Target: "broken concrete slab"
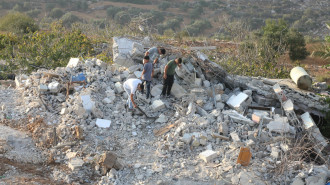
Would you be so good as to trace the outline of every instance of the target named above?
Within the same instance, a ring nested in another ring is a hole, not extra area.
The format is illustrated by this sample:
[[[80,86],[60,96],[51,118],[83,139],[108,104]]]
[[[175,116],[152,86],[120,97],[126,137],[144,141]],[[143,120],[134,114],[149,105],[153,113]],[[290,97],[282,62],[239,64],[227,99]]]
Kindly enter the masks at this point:
[[[135,71],[134,74],[136,78],[140,79],[142,75],[142,71]]]
[[[57,93],[59,90],[60,86],[59,82],[53,81],[55,82],[51,82],[48,86],[49,91],[53,93]]]
[[[182,87],[176,82],[174,82],[171,90],[171,95],[175,96],[174,97],[179,99],[179,98],[183,97],[187,93],[185,89]]]
[[[124,90],[124,89],[122,84],[120,83],[122,82],[116,82],[115,85],[116,91],[119,95],[120,94],[125,91]]]
[[[77,66],[80,61],[80,59],[78,58],[70,58],[70,59],[66,67],[69,68],[73,68]]]
[[[237,133],[235,132],[231,132],[230,135],[233,141],[236,142],[240,142],[241,141]]]
[[[237,110],[238,111],[244,111],[242,110],[243,108],[241,107],[243,102],[249,97],[247,94],[241,92],[237,95],[232,95],[228,100],[226,103],[233,109]]]
[[[280,117],[280,116],[274,119],[274,120],[269,122],[269,124],[267,124],[267,128],[268,128],[270,132],[285,133],[289,133],[295,134],[295,128],[289,125],[287,117]]]
[[[157,85],[153,86],[155,87],[152,87],[151,91],[151,95],[154,97],[161,95],[162,91],[162,87],[164,87],[160,84]]]
[[[48,86],[43,84],[40,84],[39,87],[39,92],[44,92],[48,91]]]
[[[204,159],[204,162],[208,163],[212,161],[213,159],[217,157],[217,153],[215,151],[211,150],[207,150],[199,154],[199,156],[203,161]]]
[[[96,121],[96,125],[99,127],[103,128],[107,128],[110,127],[111,123],[111,120],[99,119],[99,117]]]
[[[154,121],[157,123],[166,123],[168,120],[168,118],[163,114],[162,114]]]
[[[73,171],[79,170],[84,164],[84,161],[82,159],[78,158],[74,157],[76,158],[69,159],[71,160],[68,162],[68,167]]]
[[[238,123],[249,124],[250,126],[254,126],[256,124],[253,121],[238,113],[237,111],[233,110],[226,110],[222,112],[224,115],[228,115],[233,121]]]
[[[153,100],[152,107],[154,111],[158,111],[166,107],[165,106],[165,105],[162,100],[155,100],[154,102]]]
[[[90,95],[81,95],[80,98],[84,109],[88,112],[92,112],[94,105],[95,104],[91,99]]]
[[[126,38],[114,37],[113,40],[113,61],[118,64],[122,66],[129,67],[135,65],[135,63],[132,58],[131,56],[131,52],[133,48],[133,43],[135,42],[131,40]]]
[[[304,125],[304,128],[307,130],[311,128],[316,126],[314,121],[308,112],[305,112],[305,113],[301,115],[301,118]]]

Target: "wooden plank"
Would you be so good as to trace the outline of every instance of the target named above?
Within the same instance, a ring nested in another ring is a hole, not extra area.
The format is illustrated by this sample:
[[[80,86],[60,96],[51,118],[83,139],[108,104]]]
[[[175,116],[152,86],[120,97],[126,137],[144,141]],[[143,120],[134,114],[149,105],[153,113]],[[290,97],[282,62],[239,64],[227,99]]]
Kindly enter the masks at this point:
[[[162,135],[166,133],[177,124],[171,124],[167,126],[159,129],[155,129],[153,132],[156,137],[157,135],[157,137]]]

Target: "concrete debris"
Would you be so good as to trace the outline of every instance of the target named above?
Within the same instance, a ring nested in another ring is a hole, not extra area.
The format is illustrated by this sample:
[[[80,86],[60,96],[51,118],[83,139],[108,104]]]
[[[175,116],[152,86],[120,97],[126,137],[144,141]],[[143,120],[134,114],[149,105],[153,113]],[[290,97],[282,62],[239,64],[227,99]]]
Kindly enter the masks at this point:
[[[305,113],[301,115],[301,118],[304,125],[304,128],[307,130],[311,128],[316,126],[313,119],[312,118],[308,112],[305,112]]]
[[[309,141],[322,159],[327,157],[323,154],[329,142],[322,135],[313,120],[314,115],[322,116],[322,111],[328,108],[323,102],[323,98],[313,93],[298,91],[279,83],[278,88],[285,96],[284,107],[286,111],[305,110],[305,114],[296,116],[302,120],[301,129],[280,112],[281,105],[272,87],[279,82],[272,79],[264,79],[260,77],[230,76],[218,71],[221,67],[208,59],[206,55],[199,51],[193,51],[188,58],[183,58],[183,67],[177,69],[170,97],[162,97],[162,73],[167,62],[181,56],[170,46],[166,46],[167,53],[159,58],[159,65],[154,66],[155,73],[151,85],[151,99],[146,99],[146,95],[137,91],[133,99],[138,107],[145,111],[148,117],[142,116],[137,109],[129,110],[125,107],[128,97],[122,85],[126,79],[140,77],[143,66],[141,62],[145,52],[148,48],[162,44],[150,43],[150,39],[136,40],[117,37],[113,39],[113,56],[114,64],[108,64],[96,58],[81,61],[77,58],[72,58],[66,67],[60,67],[53,70],[40,69],[29,75],[17,75],[15,79],[16,89],[0,87],[0,155],[6,159],[30,163],[45,163],[46,160],[42,153],[49,157],[50,162],[68,166],[71,170],[54,167],[51,175],[56,181],[72,184],[245,184],[277,184],[322,183],[329,177],[328,162],[321,168],[314,163],[300,160],[302,156],[295,159],[282,157],[296,150],[295,146],[297,133],[309,133]],[[28,135],[3,128],[1,124],[31,132],[34,143],[27,143]],[[86,83],[82,84],[74,83],[67,88],[67,83],[76,80],[83,76]],[[250,147],[244,151],[247,155],[241,158],[238,148]],[[285,174],[278,173],[284,166],[286,170]],[[273,178],[274,171],[278,174],[277,178]],[[259,110],[250,107],[267,108]],[[41,147],[43,151],[39,151],[35,146]],[[276,107],[274,111],[268,107]],[[248,168],[241,167],[248,164]]]
[[[238,95],[233,95],[228,99],[226,103],[233,109],[240,112],[243,111],[242,103],[249,97],[247,94],[243,93],[239,93]]]
[[[77,67],[78,64],[80,60],[78,59],[80,58],[71,58],[68,63],[66,67],[68,68],[72,68]]]
[[[155,100],[154,102],[153,100],[152,106],[154,111],[158,111],[166,107],[165,106],[165,105],[162,100]]]
[[[68,163],[68,167],[73,171],[78,170],[84,165],[84,161],[82,159],[78,158],[72,158]]]
[[[267,123],[267,128],[268,128],[270,132],[285,133],[290,133],[294,134],[295,132],[295,128],[289,125],[287,117],[278,117],[276,118],[268,124]]]
[[[217,153],[215,151],[209,150],[207,150],[199,154],[199,156],[203,161],[204,159],[204,162],[208,163],[212,161],[213,159],[217,157]]]
[[[103,128],[107,128],[110,127],[111,123],[111,120],[99,119],[96,120],[96,125],[99,127]]]

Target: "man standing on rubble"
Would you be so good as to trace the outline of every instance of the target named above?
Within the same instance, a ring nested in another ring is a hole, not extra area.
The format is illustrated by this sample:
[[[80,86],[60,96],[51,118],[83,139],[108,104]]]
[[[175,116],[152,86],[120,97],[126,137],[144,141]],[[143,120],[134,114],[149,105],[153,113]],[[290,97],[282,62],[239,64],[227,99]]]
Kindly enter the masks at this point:
[[[151,86],[151,82],[154,72],[153,68],[153,64],[150,62],[149,61],[149,56],[144,56],[143,65],[144,65],[141,77],[141,80],[143,80],[143,83],[146,82],[147,91],[146,92],[146,97],[148,100],[149,96],[151,98],[150,90]],[[142,90],[143,92],[143,89]]]
[[[123,83],[123,87],[126,92],[128,96],[128,99],[126,105],[125,103],[125,107],[129,106],[129,110],[132,111],[134,106],[135,109],[137,106],[135,102],[134,101],[134,95],[136,91],[137,90],[142,91],[143,88],[144,90],[144,86],[141,80],[139,79],[134,78],[130,78]]]
[[[174,79],[175,69],[177,66],[181,67],[182,60],[181,58],[177,58],[174,60],[172,60],[167,63],[164,70],[163,81],[163,87],[161,96],[165,97],[165,94],[168,98],[170,95],[171,89],[174,82]]]
[[[154,65],[158,62],[158,57],[159,59],[160,55],[164,55],[166,52],[167,51],[163,48],[161,48],[153,47],[149,49],[145,54],[145,56],[149,56],[151,61],[152,61]]]

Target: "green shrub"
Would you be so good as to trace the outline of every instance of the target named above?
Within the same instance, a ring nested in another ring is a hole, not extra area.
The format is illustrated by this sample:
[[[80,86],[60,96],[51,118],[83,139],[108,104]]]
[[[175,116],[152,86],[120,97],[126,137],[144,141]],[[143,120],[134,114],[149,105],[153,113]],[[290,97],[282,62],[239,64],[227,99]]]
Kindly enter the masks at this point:
[[[193,23],[187,26],[187,30],[191,36],[195,36],[201,33],[207,29],[211,28],[212,26],[210,22],[206,20],[198,20]]]
[[[53,69],[54,67],[65,66],[71,57],[76,57],[80,55],[87,56],[92,53],[92,42],[79,30],[75,29],[71,31],[66,30],[66,29],[58,24],[54,24],[49,31],[39,31],[34,33],[30,33],[20,36],[16,36],[9,33],[0,35],[0,58],[6,60],[8,68],[8,72],[11,72],[19,70],[28,73],[36,69],[41,68]]]
[[[30,17],[24,14],[15,12],[14,13],[10,13],[0,18],[0,31],[5,31],[17,33],[23,33],[34,32],[38,30],[38,27],[34,20]]]
[[[81,21],[77,16],[72,14],[73,13],[66,13],[66,14],[62,16],[61,20],[63,25],[68,28],[71,27],[72,24],[77,22]]]
[[[51,18],[57,19],[61,18],[64,14],[65,13],[61,10],[63,9],[57,8],[53,8],[55,9],[52,9],[49,15]]]
[[[33,9],[35,10],[31,10],[25,13],[27,14],[27,15],[33,18],[37,18],[38,16],[41,12],[41,10],[37,9]]]
[[[169,2],[165,1],[161,2],[158,6],[158,9],[165,11],[166,9],[170,8],[171,4]]]
[[[123,25],[129,23],[131,19],[129,13],[128,15],[127,11],[122,11],[118,12],[115,16],[115,20],[118,24],[122,24]]]

